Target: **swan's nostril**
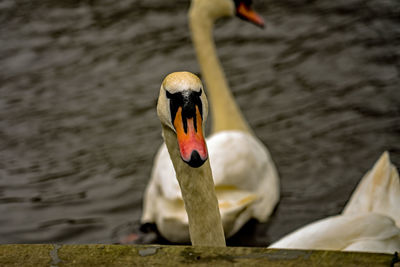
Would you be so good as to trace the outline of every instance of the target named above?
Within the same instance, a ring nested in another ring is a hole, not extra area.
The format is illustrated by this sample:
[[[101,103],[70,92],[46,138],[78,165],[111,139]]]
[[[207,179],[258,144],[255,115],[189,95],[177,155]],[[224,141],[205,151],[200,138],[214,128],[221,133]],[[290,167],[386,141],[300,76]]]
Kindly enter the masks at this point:
[[[198,167],[202,166],[207,159],[207,158],[203,160],[200,155],[195,149],[192,153],[189,161],[185,161],[188,165],[194,168],[198,168]]]

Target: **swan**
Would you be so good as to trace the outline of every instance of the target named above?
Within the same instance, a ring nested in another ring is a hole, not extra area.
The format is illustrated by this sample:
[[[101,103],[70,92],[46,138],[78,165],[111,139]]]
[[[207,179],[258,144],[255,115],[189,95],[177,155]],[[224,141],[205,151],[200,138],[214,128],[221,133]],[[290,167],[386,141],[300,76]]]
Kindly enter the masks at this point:
[[[225,238],[214,185],[206,144],[203,132],[205,122],[207,118],[208,108],[207,99],[200,79],[192,73],[186,72],[176,72],[168,75],[162,83],[157,104],[157,113],[162,125],[162,134],[175,171],[188,217],[190,237],[193,246],[225,246]]]
[[[389,152],[384,152],[369,172],[362,178],[343,211],[340,215],[330,217],[314,222],[299,229],[291,233],[269,246],[269,248],[304,249],[315,249],[372,252],[393,253],[400,250],[400,184],[398,172],[390,161]]]
[[[254,218],[261,222],[265,222],[273,210],[279,199],[279,179],[275,165],[267,149],[251,130],[238,107],[230,90],[222,68],[217,56],[212,33],[214,23],[219,17],[236,15],[259,26],[263,26],[263,20],[250,8],[250,1],[243,0],[192,0],[189,12],[189,23],[193,42],[210,99],[213,118],[211,135],[207,139],[209,157],[225,236],[229,237],[236,233],[249,219]],[[145,191],[143,202],[142,224],[155,223],[161,235],[169,241],[182,243],[189,241],[189,221],[185,210],[183,198],[166,145],[164,143],[156,154],[150,179]]]
[[[203,87],[197,76],[188,72],[176,72],[168,75],[162,83],[157,104],[157,113],[162,125],[162,134],[175,171],[184,204],[188,217],[191,245],[200,246],[225,246],[225,236],[216,193],[214,187],[212,171],[203,132],[208,113],[208,103]],[[361,180],[344,209],[341,215],[330,217],[316,222],[302,228],[274,243],[268,248],[317,249],[359,251],[391,253],[400,250],[400,208],[398,204],[400,200],[400,184],[398,172],[390,161],[388,152],[384,152],[380,158],[373,167]],[[167,201],[166,205],[172,204]]]

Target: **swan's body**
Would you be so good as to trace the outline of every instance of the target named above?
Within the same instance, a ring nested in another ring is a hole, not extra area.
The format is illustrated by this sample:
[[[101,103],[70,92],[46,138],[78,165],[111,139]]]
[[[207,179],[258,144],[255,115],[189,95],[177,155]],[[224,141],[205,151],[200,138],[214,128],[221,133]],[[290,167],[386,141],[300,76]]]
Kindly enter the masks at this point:
[[[251,218],[255,218],[265,223],[279,199],[279,178],[274,164],[267,149],[253,134],[233,98],[216,54],[212,33],[213,24],[216,19],[223,16],[232,16],[235,12],[234,0],[193,0],[189,14],[191,32],[199,63],[205,80],[212,105],[211,106],[213,117],[212,133],[207,142],[211,168],[214,175],[214,181],[225,234],[228,238],[235,233]],[[162,236],[173,242],[185,242],[189,241],[188,220],[184,207],[180,190],[175,176],[175,172],[165,145],[162,145],[155,158],[150,181],[145,193],[142,223],[156,223],[158,229]],[[255,23],[261,24],[262,22],[249,7],[245,7],[250,20]]]
[[[400,183],[398,173],[396,169],[390,162],[389,155],[385,152],[370,171],[363,177],[341,215],[334,216],[323,219],[305,226],[284,237],[270,246],[272,248],[313,249],[322,249],[378,252],[393,253],[400,250]]]
[[[265,221],[272,210],[278,196],[276,191],[270,189],[279,186],[267,178],[275,176],[273,168],[266,168],[270,163],[270,159],[263,145],[256,138],[249,138],[249,135],[238,131],[225,131],[220,134],[216,134],[207,139],[207,143],[211,165],[225,233],[228,237],[234,234],[249,218],[254,217],[261,221]],[[163,145],[157,154],[151,180],[146,193],[145,205],[144,222],[156,222],[159,231],[167,239],[174,242],[185,242],[189,240],[188,221],[184,207],[181,193],[169,155],[165,145]]]

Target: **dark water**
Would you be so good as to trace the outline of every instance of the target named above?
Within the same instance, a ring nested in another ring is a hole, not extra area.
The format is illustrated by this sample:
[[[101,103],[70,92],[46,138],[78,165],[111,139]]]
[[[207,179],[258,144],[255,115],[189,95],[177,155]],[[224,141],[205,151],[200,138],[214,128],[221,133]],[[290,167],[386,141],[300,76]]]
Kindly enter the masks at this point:
[[[155,103],[161,81],[167,73],[179,70],[199,71],[189,36],[186,14],[190,1],[130,0],[55,1],[22,1],[1,0],[0,8],[0,243],[30,243],[45,242],[78,243],[118,242],[120,237],[130,232],[139,233],[142,194],[150,174],[153,156],[161,143],[160,126],[155,113]],[[266,20],[267,26],[263,31],[238,19],[218,21],[215,32],[218,51],[232,89],[243,112],[256,133],[269,148],[281,175],[282,198],[274,215],[268,224],[251,223],[232,240],[231,244],[264,246],[303,224],[340,212],[358,181],[384,150],[390,150],[393,163],[400,167],[400,4],[397,0],[364,1],[360,0],[318,1],[255,1],[255,7]]]

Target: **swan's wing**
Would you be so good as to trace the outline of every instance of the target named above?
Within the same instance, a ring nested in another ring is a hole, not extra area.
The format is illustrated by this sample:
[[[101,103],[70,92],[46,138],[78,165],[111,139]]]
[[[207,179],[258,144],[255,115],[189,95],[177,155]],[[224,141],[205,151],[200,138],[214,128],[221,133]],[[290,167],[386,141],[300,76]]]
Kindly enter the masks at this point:
[[[393,253],[397,251],[398,252],[400,248],[400,240],[398,236],[395,235],[386,239],[382,239],[364,240],[355,242],[349,246],[342,250],[345,251],[361,251],[365,252],[384,253]]]
[[[346,215],[335,216],[320,220],[305,226],[284,237],[270,246],[270,248],[314,249],[335,250],[374,251],[392,253],[400,249],[400,229],[396,227],[394,222],[391,218],[379,214],[369,213],[358,216]]]
[[[144,198],[142,218],[142,223],[153,223],[156,221],[156,217],[160,210],[158,203],[162,202],[167,200],[174,201],[178,199],[182,199],[180,189],[176,178],[174,169],[167,150],[165,142],[159,149],[155,157],[152,171],[150,179],[145,191]]]
[[[165,238],[173,242],[188,242],[189,240],[188,219],[181,196],[181,192],[176,178],[174,169],[165,144],[163,144],[158,151],[155,158],[150,180],[145,191],[143,203],[143,211],[141,221],[143,223],[156,223],[159,231]]]
[[[250,219],[252,218],[252,213],[250,207],[258,200],[258,196],[251,192],[243,190],[238,189],[233,186],[216,186],[216,193],[218,200],[220,212],[224,230],[226,237],[232,236],[235,233]]]
[[[184,205],[183,200],[179,199],[172,200],[160,196],[157,202],[153,204],[157,205],[157,214],[155,214],[155,221],[158,229],[162,236],[172,242],[186,242],[190,241],[190,238],[188,224],[188,217]]]
[[[365,212],[371,212],[378,213],[389,216],[395,220],[397,225],[400,226],[400,182],[398,173],[394,165],[390,162],[389,153],[385,151],[369,172],[364,176],[352,195],[349,201],[344,209],[343,214],[359,214]]]
[[[154,162],[152,172],[152,179],[154,179],[156,183],[159,187],[165,197],[171,199],[182,199],[181,191],[176,176],[174,168],[167,149],[167,148],[164,142],[159,151]]]
[[[244,191],[250,192],[257,196],[258,201],[251,205],[251,216],[261,221],[265,221],[272,212],[279,198],[279,178],[274,164],[265,146],[257,139],[253,136],[244,132],[234,131],[224,131],[213,135],[209,138],[207,143],[209,148],[210,162],[216,186],[231,186]]]

